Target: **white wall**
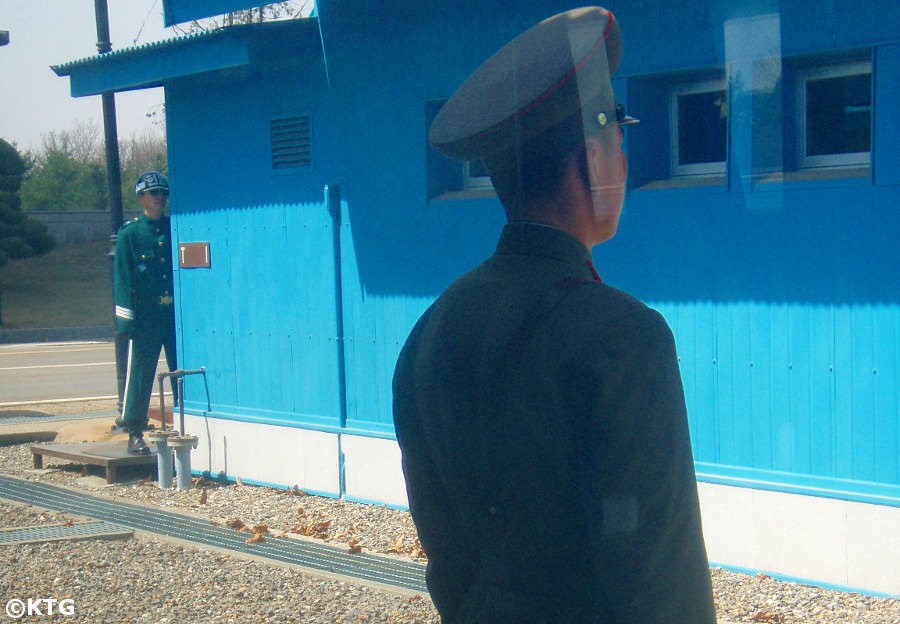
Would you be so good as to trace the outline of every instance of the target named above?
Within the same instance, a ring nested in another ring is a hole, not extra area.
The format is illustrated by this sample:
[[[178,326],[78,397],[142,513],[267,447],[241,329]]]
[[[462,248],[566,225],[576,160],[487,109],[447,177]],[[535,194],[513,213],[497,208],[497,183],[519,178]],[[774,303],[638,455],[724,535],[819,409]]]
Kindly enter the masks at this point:
[[[722,565],[763,571],[771,574],[900,596],[900,508],[809,496],[700,483],[699,490],[708,555],[711,562]]]

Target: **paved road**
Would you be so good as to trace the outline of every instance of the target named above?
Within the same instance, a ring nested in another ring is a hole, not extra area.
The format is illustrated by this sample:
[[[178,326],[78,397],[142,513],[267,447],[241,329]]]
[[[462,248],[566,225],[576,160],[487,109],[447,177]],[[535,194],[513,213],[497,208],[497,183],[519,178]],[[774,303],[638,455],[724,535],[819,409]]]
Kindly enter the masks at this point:
[[[43,343],[0,345],[0,406],[37,401],[59,399],[116,398],[115,350],[112,342],[64,343]]]

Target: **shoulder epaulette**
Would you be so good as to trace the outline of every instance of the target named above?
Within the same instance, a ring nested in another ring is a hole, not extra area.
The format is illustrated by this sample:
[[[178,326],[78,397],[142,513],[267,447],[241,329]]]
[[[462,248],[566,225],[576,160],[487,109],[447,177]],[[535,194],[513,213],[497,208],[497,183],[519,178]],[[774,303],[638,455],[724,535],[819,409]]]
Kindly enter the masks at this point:
[[[119,231],[121,231],[136,223],[140,220],[138,216],[134,218],[127,221],[121,226],[120,225]]]

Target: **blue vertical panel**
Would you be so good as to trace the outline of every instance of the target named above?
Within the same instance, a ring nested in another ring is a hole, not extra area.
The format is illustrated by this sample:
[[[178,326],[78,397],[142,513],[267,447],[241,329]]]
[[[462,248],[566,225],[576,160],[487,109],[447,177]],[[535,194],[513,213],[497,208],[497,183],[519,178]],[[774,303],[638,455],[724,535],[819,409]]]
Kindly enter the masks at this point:
[[[834,455],[835,477],[853,479],[853,378],[852,319],[854,314],[850,305],[839,305],[834,308],[834,427]]]
[[[710,304],[702,302],[681,304],[677,308],[677,313],[669,312],[674,322],[672,328],[675,333],[678,349],[681,372],[683,380],[691,435],[695,456],[700,457],[711,458],[717,455],[717,435],[715,419],[716,412],[715,397],[715,370],[712,364],[715,358],[714,309]],[[664,309],[669,306],[659,306]]]
[[[856,275],[857,268],[855,238],[851,226],[855,220],[855,211],[859,209],[858,205],[832,205],[829,212],[833,222],[831,233],[831,246],[834,258],[834,299],[836,303],[834,313],[834,374],[835,378],[834,389],[835,395],[834,443],[835,477],[853,479],[855,461],[854,454],[854,382],[857,378],[854,372],[854,334],[853,323],[855,315],[854,282],[865,277]]]
[[[232,260],[227,237],[227,216],[222,213],[207,214],[185,213],[176,215],[173,239],[176,245],[180,242],[208,242],[210,249],[210,268],[178,269],[176,286],[181,328],[178,363],[181,368],[195,370],[202,367],[206,369],[206,377],[190,376],[185,378],[185,407],[205,412],[209,408],[230,411],[236,402],[236,388],[233,382],[235,365],[233,335],[233,318],[231,306],[223,304],[231,298],[231,266]]]
[[[691,417],[696,423],[697,432],[695,442],[695,449],[699,449],[707,456],[715,456],[718,452],[716,368],[714,364],[716,357],[716,324],[715,306],[709,302],[699,302],[697,306],[697,351],[698,355],[697,372],[697,411]]]
[[[290,381],[293,390],[291,410],[298,422],[310,424],[338,424],[340,416],[338,366],[337,361],[339,344],[337,332],[332,219],[322,202],[289,206],[285,218],[288,246],[288,253],[284,269],[288,277],[284,296],[289,303],[289,310],[283,323],[289,339],[290,349]]]
[[[751,336],[751,310],[748,304],[740,302],[730,305],[730,328],[731,347],[727,364],[731,367],[732,401],[735,428],[735,465],[748,466],[757,466],[754,460],[757,456],[756,448],[758,444],[768,445],[768,437],[758,440],[760,434],[754,420],[756,413],[754,402],[754,392],[753,383],[756,377],[753,367],[753,344]],[[720,348],[720,365],[723,364],[723,354]]]
[[[874,356],[873,331],[871,307],[865,304],[857,304],[851,311],[851,330],[852,334],[851,357],[852,394],[851,398],[853,465],[852,478],[867,481],[875,480],[875,451],[874,428],[875,423],[874,404]]]
[[[796,432],[794,423],[791,396],[791,370],[790,366],[791,336],[790,308],[781,302],[769,305],[770,333],[770,394],[768,408],[771,421],[772,451],[772,469],[789,472],[793,470],[793,450]]]
[[[748,321],[748,340],[750,347],[749,359],[750,375],[750,408],[752,423],[752,466],[762,469],[772,469],[772,446],[771,381],[772,369],[771,354],[771,321],[768,306],[753,302],[747,305]]]
[[[231,251],[240,261],[233,264],[232,268],[234,331],[236,382],[238,405],[257,413],[268,412],[283,414],[290,403],[291,388],[286,374],[289,348],[284,331],[287,314],[285,296],[291,277],[283,270],[272,270],[284,266],[287,255],[283,205],[264,205],[260,206],[233,208],[229,210],[229,234]]]
[[[900,386],[900,314],[897,306],[878,304],[873,307],[874,378],[875,390],[874,412],[875,470],[875,480],[879,482],[900,483],[900,401],[898,397]]]
[[[733,349],[732,310],[730,306],[720,303],[715,307],[716,321],[716,354],[715,358],[718,436],[718,448],[715,456],[705,456],[695,459],[729,465],[736,465],[738,426],[736,419],[734,373],[732,357]]]
[[[811,469],[809,473],[824,476],[836,476],[835,440],[837,421],[836,401],[835,352],[836,339],[835,332],[835,309],[829,305],[811,305],[809,321],[810,349],[809,359],[810,377],[809,409],[811,416],[811,427],[809,440]]]
[[[811,418],[811,409],[812,365],[810,328],[812,313],[810,306],[793,303],[788,308],[789,335],[787,361],[789,376],[789,399],[790,419],[792,430],[791,451],[791,471],[808,474],[812,473],[811,446],[812,427]]]

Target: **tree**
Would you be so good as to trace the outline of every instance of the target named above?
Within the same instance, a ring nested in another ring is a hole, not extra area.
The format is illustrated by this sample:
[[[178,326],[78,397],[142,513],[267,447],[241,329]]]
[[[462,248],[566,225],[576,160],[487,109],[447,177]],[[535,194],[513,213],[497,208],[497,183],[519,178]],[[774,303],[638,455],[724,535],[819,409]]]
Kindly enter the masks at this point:
[[[14,145],[0,138],[0,266],[7,264],[9,260],[44,254],[55,246],[55,241],[47,232],[46,225],[39,221],[29,218],[22,212],[19,191],[28,166]],[[2,307],[0,307],[0,324],[2,324]]]
[[[53,211],[108,210],[108,189],[104,150],[99,129],[94,122],[79,122],[73,129],[42,134],[42,147],[36,155],[26,154],[26,159],[33,163],[26,174],[21,193],[23,211]],[[134,194],[134,183],[140,173],[150,169],[167,172],[165,128],[161,123],[156,126],[119,143],[123,206],[125,211],[141,208]]]
[[[71,211],[80,210],[106,210],[108,194],[104,161],[104,153],[99,129],[93,121],[79,123],[72,129],[59,132],[52,131],[42,136],[42,149],[34,159],[34,165],[27,174],[22,189],[22,207],[26,212],[36,210]]]
[[[167,175],[167,146],[165,137],[149,129],[140,134],[134,134],[125,141],[121,141],[119,146],[120,154],[122,189],[122,193],[124,208],[141,208],[134,192],[134,186],[139,174],[149,170],[155,170]]]
[[[177,25],[173,28],[183,33],[193,33],[215,29],[236,24],[246,24],[267,21],[274,21],[293,18],[308,14],[314,4],[313,0],[290,0],[268,4],[261,7],[231,12],[217,18],[213,17],[190,23],[187,28]]]

